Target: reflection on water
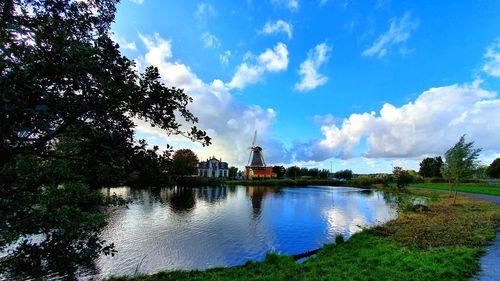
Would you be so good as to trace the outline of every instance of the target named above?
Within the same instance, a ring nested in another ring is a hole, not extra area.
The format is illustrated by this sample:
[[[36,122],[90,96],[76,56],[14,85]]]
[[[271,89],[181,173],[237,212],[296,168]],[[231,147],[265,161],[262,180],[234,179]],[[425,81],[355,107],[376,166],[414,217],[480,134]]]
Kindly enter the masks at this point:
[[[125,187],[103,191],[113,193],[132,199],[127,208],[118,208],[108,214],[108,225],[103,232],[104,239],[114,243],[118,252],[114,257],[104,256],[97,261],[97,266],[100,276],[133,274],[139,264],[141,273],[149,273],[170,269],[202,269],[218,266],[242,265],[248,260],[262,260],[266,252],[271,251],[286,254],[297,254],[321,247],[325,243],[332,242],[339,233],[347,237],[367,226],[386,221],[395,217],[396,211],[394,206],[387,203],[383,192],[342,187],[273,188],[261,187],[224,187],[185,188],[170,188],[151,190],[136,190]]]

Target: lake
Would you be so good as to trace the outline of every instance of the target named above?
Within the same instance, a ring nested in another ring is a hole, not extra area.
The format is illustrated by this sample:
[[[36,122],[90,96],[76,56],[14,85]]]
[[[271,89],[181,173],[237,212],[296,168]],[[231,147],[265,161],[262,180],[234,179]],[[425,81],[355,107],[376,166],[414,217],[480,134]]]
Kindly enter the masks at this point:
[[[324,244],[333,242],[337,233],[347,238],[364,227],[385,222],[396,217],[397,209],[381,191],[344,187],[321,187],[317,186],[281,188],[237,186],[223,186],[223,187],[144,189],[132,189],[127,187],[106,189],[102,191],[108,194],[115,193],[131,200],[127,207],[115,208],[108,213],[108,225],[101,234],[103,238],[115,244],[115,248],[118,252],[114,257],[102,256],[96,263],[96,269],[92,274],[102,277],[110,275],[132,275],[137,270],[143,273],[154,273],[162,270],[183,269],[204,269],[214,267],[241,265],[249,260],[262,261],[268,251],[284,254],[297,254],[319,248]]]

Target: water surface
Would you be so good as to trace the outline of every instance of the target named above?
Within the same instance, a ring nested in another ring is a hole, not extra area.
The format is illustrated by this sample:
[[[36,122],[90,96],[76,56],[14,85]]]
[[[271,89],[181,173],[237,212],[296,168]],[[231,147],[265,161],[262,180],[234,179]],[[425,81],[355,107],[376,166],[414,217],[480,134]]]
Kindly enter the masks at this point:
[[[108,189],[103,192],[118,194],[132,200],[128,207],[113,209],[108,215],[108,225],[102,233],[103,238],[114,243],[118,253],[113,257],[104,255],[96,262],[97,272],[99,276],[133,274],[138,267],[141,273],[151,273],[163,270],[180,269],[204,269],[212,267],[241,265],[250,260],[262,260],[267,252],[275,252],[285,254],[298,254],[321,247],[325,243],[333,242],[337,234],[341,234],[346,238],[365,227],[392,219],[396,216],[396,208],[385,199],[383,192],[344,187],[303,187],[281,188],[226,186],[221,187],[187,188],[169,188],[153,190],[139,190],[126,187]]]

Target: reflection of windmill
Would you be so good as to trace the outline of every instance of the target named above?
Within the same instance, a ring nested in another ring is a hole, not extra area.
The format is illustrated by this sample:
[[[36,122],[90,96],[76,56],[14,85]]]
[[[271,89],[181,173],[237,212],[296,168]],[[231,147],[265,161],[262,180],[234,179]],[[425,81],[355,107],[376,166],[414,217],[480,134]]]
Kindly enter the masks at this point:
[[[262,147],[258,146],[255,145],[256,141],[257,133],[257,129],[254,134],[254,136],[251,147],[249,147],[250,153],[247,167],[253,167],[251,168],[258,167],[264,167],[266,166],[264,158],[263,151]]]

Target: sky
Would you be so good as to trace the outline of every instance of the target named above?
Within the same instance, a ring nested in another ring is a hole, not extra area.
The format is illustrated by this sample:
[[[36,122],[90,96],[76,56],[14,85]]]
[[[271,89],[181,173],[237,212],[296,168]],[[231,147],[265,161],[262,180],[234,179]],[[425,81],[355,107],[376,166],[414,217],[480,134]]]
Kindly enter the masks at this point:
[[[468,141],[483,149],[480,159],[483,164],[489,164],[500,154],[500,1],[493,0],[463,1],[319,0],[257,0],[212,1],[122,0],[117,9],[116,20],[112,27],[113,37],[124,55],[134,60],[139,71],[150,65],[158,67],[164,83],[168,86],[183,88],[194,101],[188,107],[199,119],[198,128],[205,130],[212,139],[212,145],[205,147],[178,136],[170,136],[140,120],[136,120],[136,137],[146,139],[149,144],[165,148],[169,143],[174,149],[191,148],[201,160],[213,156],[241,168],[247,164],[254,133],[257,129],[257,144],[262,146],[267,165],[296,165],[336,170],[351,169],[355,173],[391,172],[393,166],[418,170],[421,159],[431,156],[441,156],[465,134]]]

